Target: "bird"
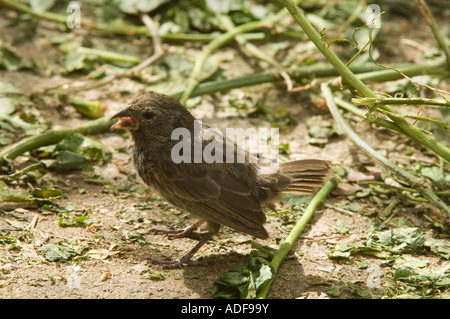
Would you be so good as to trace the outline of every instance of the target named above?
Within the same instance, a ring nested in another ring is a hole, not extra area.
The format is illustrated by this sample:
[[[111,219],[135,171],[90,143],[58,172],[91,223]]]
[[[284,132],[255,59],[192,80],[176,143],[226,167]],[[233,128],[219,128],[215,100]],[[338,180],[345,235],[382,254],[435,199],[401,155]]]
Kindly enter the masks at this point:
[[[329,176],[331,165],[330,161],[319,159],[306,159],[280,163],[273,169],[267,169],[267,165],[263,165],[257,155],[251,153],[233,140],[224,136],[205,133],[210,127],[196,119],[177,99],[164,94],[153,92],[147,92],[137,96],[118,112],[112,116],[110,120],[119,119],[111,128],[129,130],[131,134],[130,150],[136,170],[144,183],[153,188],[168,202],[198,219],[194,224],[183,229],[155,230],[171,237],[194,237],[199,239],[198,243],[181,258],[159,261],[151,260],[162,264],[167,268],[176,268],[186,264],[195,264],[199,262],[192,259],[196,252],[224,226],[264,240],[270,236],[264,227],[266,220],[264,210],[287,193],[311,194],[323,185]],[[215,161],[199,158],[195,153],[195,148],[205,151],[213,142],[219,143],[212,153]],[[191,138],[185,138],[183,152],[180,151],[180,139],[174,138],[174,132],[185,133]],[[207,231],[195,231],[205,222]],[[231,160],[226,157],[226,147],[230,147]]]

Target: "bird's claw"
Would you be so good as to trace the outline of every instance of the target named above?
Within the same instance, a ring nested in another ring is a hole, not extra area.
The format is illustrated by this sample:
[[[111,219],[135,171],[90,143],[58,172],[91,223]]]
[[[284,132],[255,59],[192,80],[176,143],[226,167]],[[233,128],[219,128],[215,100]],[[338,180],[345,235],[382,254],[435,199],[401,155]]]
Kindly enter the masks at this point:
[[[205,234],[207,232],[203,232],[195,231],[196,227],[190,226],[189,227],[178,229],[175,228],[167,230],[163,229],[157,229],[153,228],[148,230],[151,232],[168,235],[167,236],[167,237],[172,238],[181,238],[188,237],[194,239],[198,239],[202,238]]]

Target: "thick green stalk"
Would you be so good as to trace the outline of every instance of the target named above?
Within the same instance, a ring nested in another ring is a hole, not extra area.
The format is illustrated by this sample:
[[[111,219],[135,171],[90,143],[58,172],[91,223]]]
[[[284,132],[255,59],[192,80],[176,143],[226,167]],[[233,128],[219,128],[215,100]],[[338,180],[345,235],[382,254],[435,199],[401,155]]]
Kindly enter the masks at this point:
[[[225,91],[232,89],[272,82],[284,81],[280,74],[280,70],[275,69],[265,71],[227,80],[205,82],[198,85],[191,94],[191,97]],[[317,64],[306,66],[301,66],[294,69],[283,69],[291,79],[298,80],[306,78],[324,78],[338,76],[339,74],[336,70],[328,64],[317,63]],[[364,77],[367,81],[373,80],[376,81],[383,81],[387,79],[392,80],[399,79],[403,77],[397,72],[391,69],[379,71],[379,67],[373,64],[367,64],[358,66],[350,66],[350,70],[355,73],[358,78]],[[394,67],[408,76],[414,76],[424,74],[442,74],[443,68],[445,68],[445,63],[431,64],[418,67],[412,64],[402,64]],[[170,94],[175,98],[180,99],[184,91],[181,91]]]
[[[358,136],[346,122],[340,113],[335,103],[330,87],[326,84],[322,84],[322,93],[326,100],[331,113],[336,121],[343,131],[353,142],[353,143],[369,156],[377,162],[387,168],[401,179],[406,182],[424,196],[432,204],[442,211],[450,214],[450,208],[432,191],[426,187],[421,179],[403,170],[376,151]]]
[[[348,102],[339,98],[335,98],[335,102],[342,108],[352,113],[366,121],[370,123],[374,123],[375,124],[397,132],[398,133],[402,134],[401,130],[395,123],[378,117],[372,116],[368,119],[367,118],[364,111],[358,108],[351,103]]]
[[[300,26],[319,50],[336,69],[342,77],[342,82],[356,90],[363,96],[366,97],[376,98],[378,96],[357,77],[345,65],[334,53],[320,35],[309,22],[306,18],[302,10],[297,6],[293,0],[285,0],[285,5],[291,14]],[[425,134],[418,128],[412,125],[402,117],[396,116],[389,116],[392,121],[403,131],[403,134],[426,147],[450,163],[450,149],[444,145],[437,142]],[[390,107],[385,105],[379,107],[391,113],[396,113],[396,111]]]
[[[82,134],[94,134],[108,131],[113,123],[107,117],[103,117],[96,120],[90,121],[80,126],[59,130],[52,130],[36,136],[31,136],[20,141],[8,147],[0,152],[0,165],[13,160],[17,157],[28,151],[30,151],[40,147],[56,143],[60,141],[71,132],[78,132]]]
[[[185,104],[188,98],[190,98],[192,93],[199,83],[200,81],[200,76],[204,65],[209,56],[216,50],[237,36],[244,33],[249,32],[266,27],[270,24],[275,22],[282,18],[287,13],[284,8],[276,14],[265,20],[246,23],[236,27],[218,37],[205,46],[196,60],[184,92],[180,100],[181,104]]]
[[[287,254],[291,249],[296,240],[310,220],[316,210],[330,193],[336,185],[336,181],[332,177],[315,195],[309,204],[301,218],[299,219],[294,227],[279,248],[275,254],[270,264],[273,267],[275,274],[278,269],[282,261]],[[273,279],[258,293],[257,298],[260,299],[264,299],[265,298],[273,280]]]
[[[8,147],[0,153],[0,164],[8,159],[12,159],[26,152],[45,145],[49,145],[57,142],[70,132],[77,129],[84,134],[92,134],[108,130],[111,123],[105,118],[101,118],[97,120],[87,122],[80,127],[76,128],[65,129],[61,131],[50,131],[40,135],[27,138],[16,143]],[[282,81],[278,70],[271,70],[224,81],[215,81],[203,83],[196,87],[191,96],[198,96],[237,88],[271,82]],[[312,76],[316,78],[324,78],[338,75],[335,69],[324,64],[316,64],[316,65],[300,67],[289,71],[286,71],[292,79],[300,79]],[[366,77],[371,71],[379,67],[372,65],[350,67],[356,73],[367,72],[369,73],[363,73]],[[414,74],[422,74],[424,70],[411,69],[412,75],[408,70],[414,66],[406,65],[399,68],[405,73],[411,76]],[[373,122],[394,130],[398,130],[395,123],[380,119],[378,120],[382,122]],[[443,69],[438,65],[430,65],[430,70],[437,73]],[[399,77],[398,73],[392,70],[384,70],[385,74],[389,76],[394,73]],[[179,99],[182,95],[183,91],[172,94],[172,96]],[[377,71],[376,79],[379,80],[379,75]],[[357,115],[363,116],[357,113]]]
[[[385,104],[394,105],[423,105],[443,107],[450,107],[450,101],[442,101],[434,99],[420,98],[391,98],[379,97],[377,98],[352,98],[352,102],[356,105],[381,105]]]
[[[200,81],[200,76],[204,65],[206,61],[212,53],[214,51],[222,46],[231,40],[237,35],[241,33],[249,32],[262,27],[261,22],[251,22],[240,26],[216,38],[204,47],[204,48],[196,60],[185,90],[180,100],[181,104],[185,104],[187,100],[191,95],[193,91]]]

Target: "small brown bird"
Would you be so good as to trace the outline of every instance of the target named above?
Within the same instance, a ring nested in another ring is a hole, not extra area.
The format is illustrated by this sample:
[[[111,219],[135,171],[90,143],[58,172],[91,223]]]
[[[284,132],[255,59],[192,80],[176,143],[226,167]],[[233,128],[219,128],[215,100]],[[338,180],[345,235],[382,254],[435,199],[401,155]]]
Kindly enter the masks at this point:
[[[197,236],[200,240],[196,246],[180,259],[161,262],[170,267],[176,267],[189,263],[194,263],[191,258],[219,229],[223,225],[259,238],[268,238],[268,234],[263,225],[267,221],[262,206],[278,199],[284,193],[314,193],[325,181],[330,169],[330,161],[314,159],[300,160],[280,164],[275,171],[267,172],[250,153],[231,140],[232,160],[226,157],[226,143],[230,143],[230,139],[203,134],[209,127],[203,124],[199,132],[196,132],[195,119],[192,114],[175,99],[169,96],[152,92],[140,95],[111,118],[121,118],[112,128],[130,130],[132,138],[131,148],[135,166],[139,175],[147,185],[152,186],[169,202],[199,218],[199,222],[185,229],[160,231],[172,237]],[[212,141],[223,142],[223,148],[210,153],[219,161],[199,160],[195,153],[196,147],[201,146],[200,151],[205,150]],[[173,132],[177,129],[182,133],[188,133],[192,138],[185,141],[189,147],[178,153],[180,139],[174,139]],[[206,232],[195,232],[196,228],[204,222],[208,223]]]

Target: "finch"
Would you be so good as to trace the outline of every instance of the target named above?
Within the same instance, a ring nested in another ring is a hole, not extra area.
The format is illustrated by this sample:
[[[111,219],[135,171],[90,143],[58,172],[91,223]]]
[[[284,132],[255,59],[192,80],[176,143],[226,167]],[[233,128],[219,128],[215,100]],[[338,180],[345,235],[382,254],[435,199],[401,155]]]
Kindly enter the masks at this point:
[[[191,226],[181,230],[172,230],[160,231],[172,237],[179,237],[197,235],[199,243],[180,259],[163,261],[167,267],[178,267],[184,264],[196,264],[190,258],[223,226],[263,239],[269,236],[263,225],[267,220],[263,208],[277,200],[285,193],[313,193],[324,184],[329,174],[331,165],[329,161],[316,159],[297,160],[277,165],[275,169],[267,170],[258,158],[228,138],[208,133],[208,126],[201,124],[200,134],[196,129],[194,116],[181,104],[175,99],[167,95],[150,92],[138,96],[110,119],[120,118],[111,128],[130,130],[132,142],[130,148],[136,170],[144,182],[160,193],[168,202],[198,218],[198,222]],[[203,153],[213,141],[224,148],[217,147],[210,154],[217,160],[199,160],[195,152],[200,146]],[[189,146],[179,153],[179,139],[174,138],[174,132],[185,133],[192,137],[184,141]],[[195,232],[196,228],[206,222],[207,232]],[[231,160],[226,154],[231,150]]]

